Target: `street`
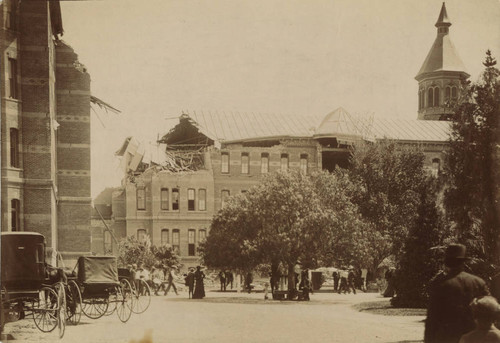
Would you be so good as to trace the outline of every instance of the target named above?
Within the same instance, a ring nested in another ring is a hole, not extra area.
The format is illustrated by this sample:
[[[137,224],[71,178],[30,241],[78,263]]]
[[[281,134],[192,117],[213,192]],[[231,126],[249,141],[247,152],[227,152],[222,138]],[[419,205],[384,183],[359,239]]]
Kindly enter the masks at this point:
[[[295,302],[264,300],[263,293],[222,293],[209,291],[206,298],[202,300],[189,300],[186,293],[182,292],[177,296],[171,293],[167,297],[161,296],[153,297],[150,308],[143,314],[133,314],[128,323],[121,323],[116,314],[93,321],[82,315],[81,323],[76,326],[67,326],[65,335],[61,342],[105,342],[109,343],[128,342],[262,342],[382,342],[386,343],[405,342],[421,342],[423,335],[423,316],[388,316],[359,312],[351,306],[361,302],[388,301],[376,293],[347,294],[317,293],[311,296],[311,302]],[[57,340],[57,333],[40,333],[30,319],[6,324],[5,333],[10,334],[13,342],[51,342]],[[149,334],[152,340],[141,340]]]

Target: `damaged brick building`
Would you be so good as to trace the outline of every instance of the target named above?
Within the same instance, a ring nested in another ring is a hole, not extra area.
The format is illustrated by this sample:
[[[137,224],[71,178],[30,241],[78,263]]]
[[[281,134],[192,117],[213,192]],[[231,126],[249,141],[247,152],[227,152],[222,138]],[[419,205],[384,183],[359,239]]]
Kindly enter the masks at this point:
[[[54,263],[57,250],[66,261],[90,252],[91,239],[89,230],[91,205],[90,188],[90,118],[91,100],[98,101],[90,95],[90,77],[84,66],[79,63],[77,55],[72,48],[60,39],[63,33],[63,26],[59,1],[5,0],[0,3],[0,41],[2,45],[2,60],[0,65],[1,83],[1,187],[1,231],[35,231],[44,234]]]

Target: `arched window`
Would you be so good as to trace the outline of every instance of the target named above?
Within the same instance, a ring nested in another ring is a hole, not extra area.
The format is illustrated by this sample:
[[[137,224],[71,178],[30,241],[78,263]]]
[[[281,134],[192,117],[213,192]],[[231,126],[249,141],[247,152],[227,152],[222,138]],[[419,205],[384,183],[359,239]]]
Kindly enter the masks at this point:
[[[457,93],[457,87],[455,86],[453,86],[451,90],[451,96],[453,100],[457,99],[458,94]]]
[[[429,88],[428,90],[427,101],[427,107],[432,107],[434,102],[433,99],[433,88]]]
[[[12,199],[11,202],[11,231],[21,231],[20,222],[20,200],[18,199]]]
[[[418,108],[419,110],[423,107],[421,105],[422,103],[422,92],[423,91],[419,90],[418,95]]]
[[[162,229],[161,232],[161,245],[169,244],[170,243],[169,236],[169,230],[167,229]]]
[[[434,107],[439,107],[440,103],[440,89],[437,87],[435,87],[434,90]]]
[[[137,240],[140,242],[144,242],[146,239],[146,230],[144,229],[138,229],[137,232]]]
[[[450,101],[451,93],[451,87],[449,86],[448,85],[445,89],[445,102],[449,102]]]

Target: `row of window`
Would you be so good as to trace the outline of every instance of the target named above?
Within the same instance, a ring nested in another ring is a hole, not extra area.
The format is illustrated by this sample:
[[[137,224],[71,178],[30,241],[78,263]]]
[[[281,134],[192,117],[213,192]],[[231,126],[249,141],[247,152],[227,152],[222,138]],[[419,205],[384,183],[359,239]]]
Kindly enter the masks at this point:
[[[164,211],[179,211],[180,193],[179,188],[173,188],[170,193],[169,188],[162,188],[160,192],[160,209]],[[196,190],[192,188],[187,190],[187,207],[188,211],[206,211],[206,189],[198,189],[197,196],[196,198]],[[137,188],[136,192],[137,206],[137,210],[146,210],[146,203],[145,188]],[[221,193],[222,207],[224,206],[230,195],[229,190],[222,190]],[[196,203],[198,204],[196,209]]]
[[[180,229],[172,229],[172,236],[170,236],[170,229],[162,229],[161,232],[160,239],[161,245],[171,244],[174,250],[178,253],[180,252]],[[195,256],[196,233],[196,229],[188,229],[188,256]],[[137,229],[137,237],[138,241],[143,241],[147,238],[147,233],[145,229]],[[203,242],[206,238],[206,229],[198,229],[198,242]]]
[[[230,173],[230,160],[229,153],[223,152],[221,155],[221,173],[226,174]],[[248,153],[241,153],[241,174],[249,174],[250,157]],[[261,153],[261,173],[265,174],[269,172],[269,153]],[[289,154],[283,153],[280,157],[280,171],[287,171],[289,167]],[[307,154],[300,154],[300,169],[303,173],[307,173],[308,158]]]
[[[419,91],[419,109],[426,107],[440,107],[440,88],[436,86],[428,88],[427,92],[423,89]],[[448,102],[451,100],[456,100],[458,96],[458,91],[456,86],[445,86],[445,97],[444,102]],[[427,98],[426,96],[427,93]]]

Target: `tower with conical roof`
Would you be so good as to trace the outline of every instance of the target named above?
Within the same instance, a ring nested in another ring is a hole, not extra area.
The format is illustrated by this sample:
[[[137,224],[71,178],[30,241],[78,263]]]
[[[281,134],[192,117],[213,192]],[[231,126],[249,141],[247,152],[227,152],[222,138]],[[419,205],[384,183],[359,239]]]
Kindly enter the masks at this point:
[[[446,113],[449,113],[449,105],[458,99],[460,87],[461,79],[466,79],[470,76],[465,70],[465,68],[449,36],[449,29],[452,24],[449,19],[447,13],[445,3],[443,2],[439,16],[435,25],[437,28],[437,36],[423,64],[415,78],[418,82],[418,120],[443,120]]]

